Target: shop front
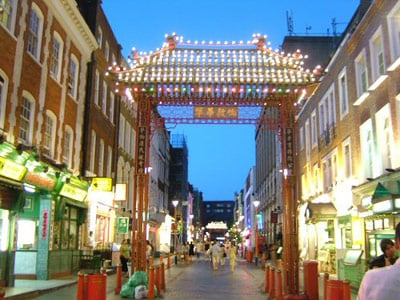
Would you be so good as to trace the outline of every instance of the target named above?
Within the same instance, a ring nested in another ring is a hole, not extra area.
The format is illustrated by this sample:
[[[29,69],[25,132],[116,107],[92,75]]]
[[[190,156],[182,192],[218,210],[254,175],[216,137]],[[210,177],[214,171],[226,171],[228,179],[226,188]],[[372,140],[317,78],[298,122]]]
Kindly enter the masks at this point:
[[[6,142],[0,143],[0,286],[14,286],[15,277],[14,272],[16,244],[16,230],[15,232],[17,215],[24,205],[24,194],[22,181],[28,169],[24,165],[29,156],[26,152],[19,153],[14,146]]]

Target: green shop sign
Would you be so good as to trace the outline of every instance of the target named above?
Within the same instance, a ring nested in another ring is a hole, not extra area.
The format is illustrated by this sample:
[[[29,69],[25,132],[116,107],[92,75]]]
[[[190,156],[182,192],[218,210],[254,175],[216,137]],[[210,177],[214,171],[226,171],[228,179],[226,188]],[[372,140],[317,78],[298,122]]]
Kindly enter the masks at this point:
[[[117,232],[120,233],[128,233],[129,222],[129,218],[127,217],[118,217],[117,222]]]

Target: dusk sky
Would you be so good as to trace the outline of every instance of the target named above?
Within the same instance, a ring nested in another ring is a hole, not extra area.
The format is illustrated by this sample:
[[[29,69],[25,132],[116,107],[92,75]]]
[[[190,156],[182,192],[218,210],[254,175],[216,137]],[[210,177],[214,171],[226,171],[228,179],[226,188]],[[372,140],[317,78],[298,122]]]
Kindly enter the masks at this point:
[[[332,24],[335,19],[337,33],[343,32],[359,4],[361,0],[338,0],[334,1],[320,0],[203,0],[150,0],[146,1],[128,0],[103,0],[102,5],[116,37],[123,48],[123,53],[126,58],[133,47],[140,51],[154,51],[162,46],[165,40],[165,34],[175,33],[187,40],[196,41],[249,41],[254,33],[266,34],[272,48],[279,48],[288,32],[288,15],[293,27],[293,35],[332,35],[334,30]],[[204,200],[233,200],[234,193],[243,189],[250,168],[255,165],[255,127],[248,125],[180,125],[173,128],[172,133],[185,134],[189,150],[189,182],[203,192]]]

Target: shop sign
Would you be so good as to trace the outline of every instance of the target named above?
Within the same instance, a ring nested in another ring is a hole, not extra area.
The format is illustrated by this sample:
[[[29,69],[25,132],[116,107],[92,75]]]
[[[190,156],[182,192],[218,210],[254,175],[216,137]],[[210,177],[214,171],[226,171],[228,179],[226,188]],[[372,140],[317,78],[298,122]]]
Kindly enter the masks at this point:
[[[128,217],[118,217],[117,228],[117,232],[120,233],[128,233],[129,219]]]
[[[379,213],[388,212],[393,210],[393,203],[392,199],[390,199],[388,200],[383,201],[373,204],[373,206],[372,211],[375,213]]]
[[[400,198],[396,198],[395,200],[394,198],[395,206],[396,209],[400,209]]]
[[[115,190],[114,201],[125,201],[126,199],[126,184],[116,184],[115,186]]]
[[[45,240],[47,236],[48,226],[48,212],[49,211],[45,210],[43,211],[42,232],[41,234],[42,240]]]
[[[21,181],[26,173],[27,169],[26,167],[18,164],[12,161],[2,157],[0,157],[0,175],[14,180]]]
[[[146,144],[147,138],[146,127],[141,125],[138,129],[138,146],[137,165],[137,171],[139,174],[143,174],[145,170],[146,154]]]
[[[286,128],[285,131],[286,152],[286,166],[292,173],[294,170],[294,137],[293,128]]]
[[[87,191],[80,189],[71,184],[65,183],[62,188],[60,192],[60,195],[74,200],[80,201],[84,201],[87,195]]]
[[[101,191],[108,192],[112,191],[112,178],[102,178],[96,177],[92,179],[92,183],[91,185],[92,191]]]
[[[275,223],[274,224],[278,223],[278,214],[276,212],[272,212],[272,210],[270,215],[271,221],[271,223]]]
[[[48,176],[44,175],[40,173],[30,172],[28,172],[24,179],[24,182],[38,187],[46,190],[51,191],[53,190],[55,186],[57,181],[54,179]]]

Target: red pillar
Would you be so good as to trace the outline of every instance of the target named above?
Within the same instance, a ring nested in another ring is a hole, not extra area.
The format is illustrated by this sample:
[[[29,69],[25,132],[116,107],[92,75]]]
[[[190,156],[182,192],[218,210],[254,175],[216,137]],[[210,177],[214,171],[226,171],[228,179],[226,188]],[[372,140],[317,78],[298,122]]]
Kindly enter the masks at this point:
[[[85,300],[85,284],[84,273],[82,272],[78,272],[77,292],[77,300]],[[1,299],[0,297],[0,300],[2,300],[5,298]]]

